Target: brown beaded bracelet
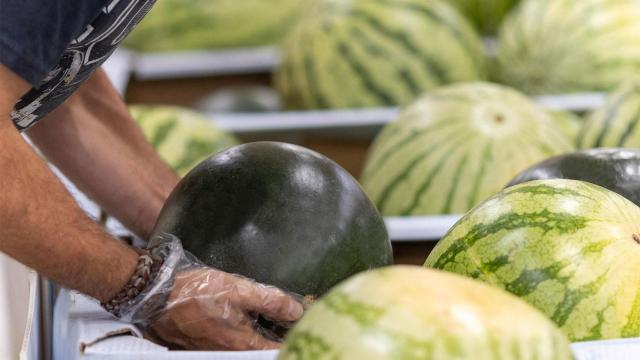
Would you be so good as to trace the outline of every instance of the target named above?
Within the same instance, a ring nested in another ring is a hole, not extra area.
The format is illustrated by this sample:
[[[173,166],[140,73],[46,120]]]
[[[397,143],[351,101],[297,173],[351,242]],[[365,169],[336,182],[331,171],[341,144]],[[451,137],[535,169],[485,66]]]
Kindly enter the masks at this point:
[[[126,309],[133,305],[136,298],[155,278],[163,263],[163,259],[159,256],[147,250],[141,249],[136,249],[139,255],[137,266],[133,275],[124,287],[110,300],[101,304],[104,309],[118,317],[120,317],[122,310]]]

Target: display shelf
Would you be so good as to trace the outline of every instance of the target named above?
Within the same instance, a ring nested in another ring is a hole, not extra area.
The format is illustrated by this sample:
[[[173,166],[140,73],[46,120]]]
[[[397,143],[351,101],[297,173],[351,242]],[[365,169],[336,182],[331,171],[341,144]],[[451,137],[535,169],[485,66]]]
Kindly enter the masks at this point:
[[[269,46],[267,47],[211,51],[182,52],[162,53],[138,53],[132,52],[132,61],[131,72],[134,77],[141,80],[151,80],[232,74],[237,75],[271,72],[277,65],[280,59],[277,47]]]
[[[284,131],[308,131],[318,129],[337,129],[369,127],[380,127],[396,118],[398,114],[398,108],[392,107],[375,108],[332,110],[288,111],[264,113],[211,113],[205,114],[220,127],[228,131],[239,133],[250,133]],[[586,111],[602,106],[606,96],[600,93],[584,93],[577,94],[553,95],[534,97],[535,101],[543,107],[549,110]]]

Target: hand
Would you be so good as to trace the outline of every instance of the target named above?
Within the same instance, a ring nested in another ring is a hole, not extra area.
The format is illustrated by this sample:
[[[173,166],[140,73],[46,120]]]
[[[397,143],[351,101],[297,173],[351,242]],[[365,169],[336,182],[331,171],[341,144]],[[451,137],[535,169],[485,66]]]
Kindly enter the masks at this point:
[[[263,285],[242,277],[205,267],[198,267],[177,274],[166,306],[151,324],[152,331],[166,342],[188,349],[199,350],[243,350],[274,349],[279,347],[280,343],[266,339],[256,329],[256,313],[277,322],[294,322],[303,315],[303,305],[276,288]]]

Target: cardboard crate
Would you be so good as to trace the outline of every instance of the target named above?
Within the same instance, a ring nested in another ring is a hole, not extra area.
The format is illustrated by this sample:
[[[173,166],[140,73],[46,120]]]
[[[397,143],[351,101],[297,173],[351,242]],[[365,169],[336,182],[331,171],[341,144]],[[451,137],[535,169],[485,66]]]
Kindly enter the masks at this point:
[[[100,307],[98,303],[80,294],[64,290],[60,292],[55,306],[53,335],[54,349],[54,359],[75,360],[89,359],[94,360],[167,360],[276,360],[277,351],[173,351],[145,339],[140,330],[133,326],[116,320]],[[627,339],[573,343],[572,348],[577,360],[637,360],[640,353],[640,338],[638,339]]]

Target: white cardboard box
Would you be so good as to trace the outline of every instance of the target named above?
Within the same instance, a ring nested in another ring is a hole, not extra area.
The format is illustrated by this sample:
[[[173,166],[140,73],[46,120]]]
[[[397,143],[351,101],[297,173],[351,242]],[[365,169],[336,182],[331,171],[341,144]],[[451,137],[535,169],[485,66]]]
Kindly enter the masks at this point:
[[[97,302],[75,292],[63,290],[59,295],[55,304],[53,333],[54,359],[72,360],[77,359],[162,359],[171,359],[198,360],[202,359],[219,360],[272,360],[276,358],[277,351],[240,351],[236,352],[220,351],[170,351],[165,347],[153,343],[143,338],[141,333],[136,327],[116,320],[108,313],[101,308]]]
[[[30,321],[33,316],[32,312],[37,309],[33,306],[32,302],[36,301],[34,291],[37,284],[34,272],[5,255],[0,252],[0,359],[14,359],[19,357],[22,359],[27,359],[26,354],[27,346],[24,344],[25,334],[32,330]],[[24,352],[24,356],[19,355]]]
[[[133,53],[130,70],[135,78],[150,80],[233,74],[231,75],[265,73],[272,72],[281,59],[278,49],[273,46],[265,46],[265,47],[233,49],[224,50],[157,53]],[[128,50],[120,49],[118,51],[126,52]]]
[[[28,299],[22,304],[26,309],[25,324],[15,324],[18,328],[14,328],[15,332],[19,328],[23,329],[21,340],[21,345],[19,351],[19,356],[16,357],[22,360],[39,360],[43,359],[42,345],[41,340],[42,319],[41,304],[41,299],[39,285],[40,285],[39,276],[34,272],[30,272],[28,276],[28,284],[29,292]],[[1,356],[2,359],[16,358],[14,354],[13,356]]]
[[[61,291],[55,306],[54,319],[54,360],[62,359],[67,360],[95,359],[106,360],[166,360],[170,359],[191,360],[275,360],[278,351],[247,351],[233,352],[211,351],[170,351],[143,338],[139,330],[128,324],[116,321],[95,302],[75,292]],[[576,343],[571,345],[578,360],[640,360],[640,338]]]
[[[347,109],[296,111],[265,112],[257,113],[208,113],[207,116],[220,128],[236,133],[300,132],[324,130],[338,130],[366,128],[379,128],[394,120],[398,114],[398,108],[392,107],[384,107],[382,108]],[[602,93],[577,93],[560,95],[534,97],[533,100],[542,107],[549,110],[586,111],[594,109],[602,105],[606,99],[606,95]]]

